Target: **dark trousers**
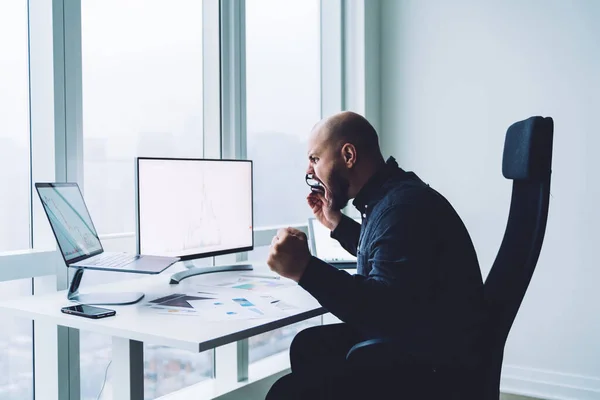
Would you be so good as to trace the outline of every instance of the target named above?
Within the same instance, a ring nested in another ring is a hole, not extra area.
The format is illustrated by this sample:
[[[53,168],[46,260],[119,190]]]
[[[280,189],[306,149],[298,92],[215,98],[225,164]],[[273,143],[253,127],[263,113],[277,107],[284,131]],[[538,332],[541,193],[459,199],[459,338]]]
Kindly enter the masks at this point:
[[[470,382],[476,384],[462,371],[445,371],[415,364],[397,366],[393,370],[379,369],[376,365],[362,366],[350,365],[346,360],[346,356],[351,347],[363,340],[360,334],[345,324],[334,324],[308,328],[298,333],[290,346],[291,373],[279,379],[268,392],[266,400],[343,399],[399,399],[420,400],[479,399],[467,393]]]

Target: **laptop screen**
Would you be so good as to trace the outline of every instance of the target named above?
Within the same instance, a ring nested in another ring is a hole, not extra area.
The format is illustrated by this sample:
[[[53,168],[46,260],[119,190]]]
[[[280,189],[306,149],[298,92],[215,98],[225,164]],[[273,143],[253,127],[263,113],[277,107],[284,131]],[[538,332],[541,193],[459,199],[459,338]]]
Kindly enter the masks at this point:
[[[102,252],[102,247],[81,193],[76,183],[37,183],[36,188],[63,256],[67,262]]]
[[[314,218],[309,218],[309,231],[312,250],[314,256],[324,261],[333,263],[356,262],[357,258],[344,249],[337,240],[330,237],[330,230],[324,226]]]

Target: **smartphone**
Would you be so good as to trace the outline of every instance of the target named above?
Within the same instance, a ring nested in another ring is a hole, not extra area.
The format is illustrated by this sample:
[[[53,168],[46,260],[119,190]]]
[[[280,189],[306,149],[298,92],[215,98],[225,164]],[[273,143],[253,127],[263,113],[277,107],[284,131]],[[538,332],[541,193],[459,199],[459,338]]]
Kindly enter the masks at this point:
[[[86,305],[76,305],[60,308],[63,313],[75,315],[88,318],[98,319],[116,315],[116,311],[114,310],[98,307]]]

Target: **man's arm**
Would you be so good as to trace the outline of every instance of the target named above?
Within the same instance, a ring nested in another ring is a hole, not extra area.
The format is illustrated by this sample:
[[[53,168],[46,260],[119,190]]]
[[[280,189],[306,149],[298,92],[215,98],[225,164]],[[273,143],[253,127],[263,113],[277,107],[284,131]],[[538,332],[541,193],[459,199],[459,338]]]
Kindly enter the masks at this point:
[[[342,214],[342,217],[338,225],[331,233],[331,237],[337,240],[342,246],[345,249],[350,253],[356,257],[357,253],[358,243],[360,235],[361,225],[353,219],[347,216]]]
[[[351,275],[313,257],[300,280],[299,284],[315,297],[326,309],[342,320],[370,335],[388,335],[400,332],[403,326],[431,317],[430,298],[432,291],[432,273],[431,266],[435,257],[430,215],[422,205],[398,205],[385,211],[378,222],[379,227],[369,255],[371,270],[369,276]]]

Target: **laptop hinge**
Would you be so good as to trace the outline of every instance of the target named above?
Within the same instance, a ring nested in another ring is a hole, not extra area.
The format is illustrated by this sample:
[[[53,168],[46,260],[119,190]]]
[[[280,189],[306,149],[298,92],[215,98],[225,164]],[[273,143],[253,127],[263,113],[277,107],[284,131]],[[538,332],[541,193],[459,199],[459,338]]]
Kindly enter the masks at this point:
[[[74,300],[79,294],[79,287],[83,276],[84,270],[84,268],[76,268],[75,274],[74,275],[71,281],[68,291],[67,296],[69,300]]]

